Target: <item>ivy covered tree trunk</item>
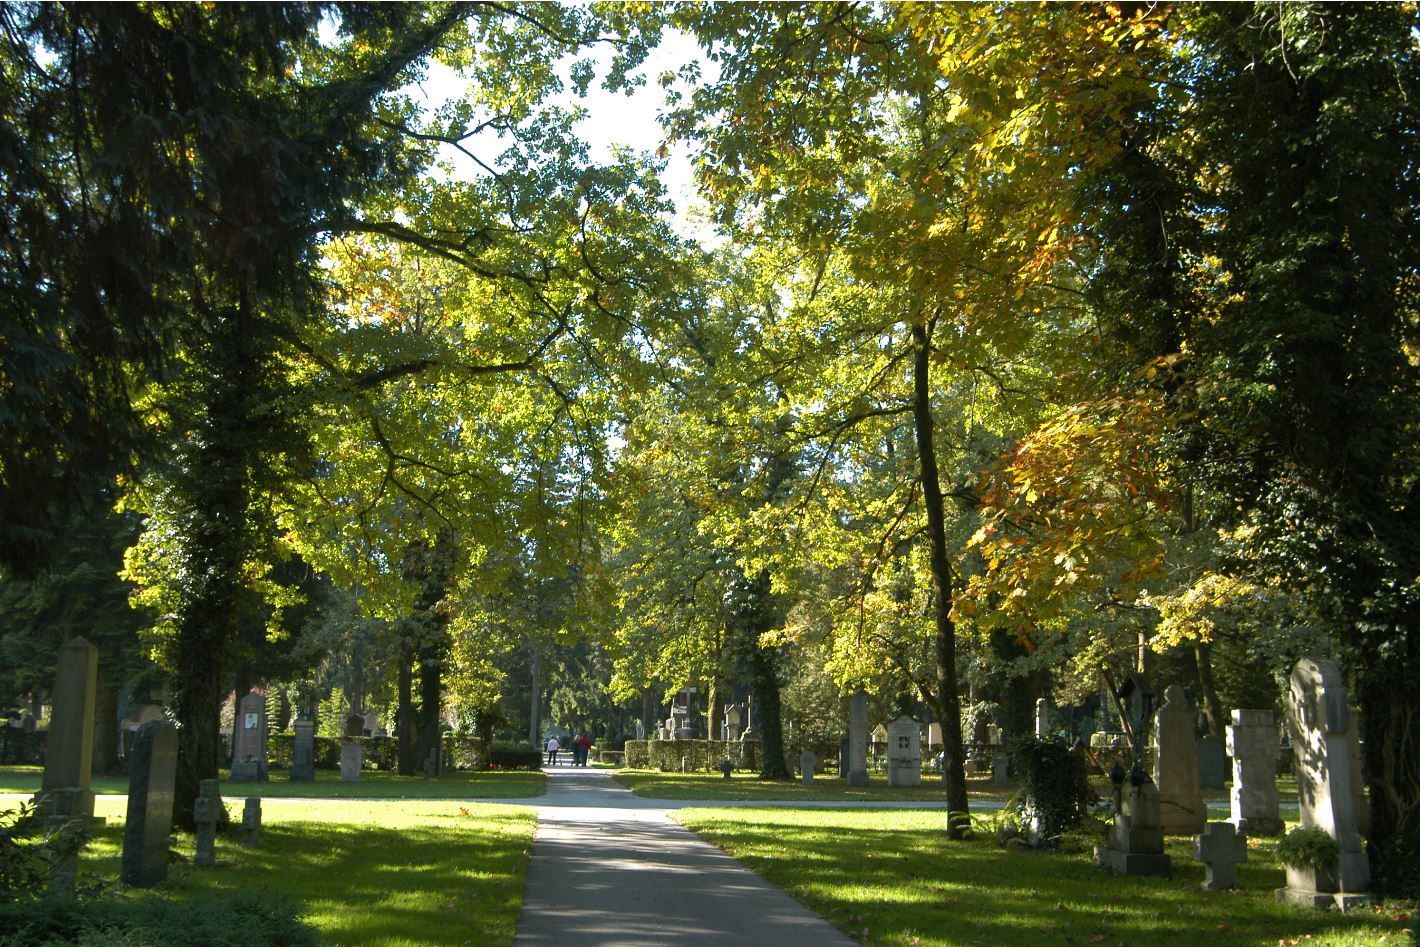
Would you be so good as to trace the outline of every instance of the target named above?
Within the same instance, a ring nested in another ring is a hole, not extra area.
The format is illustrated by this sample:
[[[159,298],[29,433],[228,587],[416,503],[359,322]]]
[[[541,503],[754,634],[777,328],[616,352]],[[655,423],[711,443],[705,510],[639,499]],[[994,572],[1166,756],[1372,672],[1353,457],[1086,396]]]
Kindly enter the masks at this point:
[[[760,645],[760,635],[776,627],[778,612],[771,590],[769,573],[763,571],[753,578],[740,574],[732,589],[731,638],[740,648],[746,679],[752,692],[754,711],[753,729],[761,741],[762,754],[760,779],[789,779],[790,773],[786,764],[779,690],[777,651]]]
[[[437,646],[429,645],[422,650],[420,661],[419,755],[421,763],[427,767],[433,753],[441,752],[442,667],[443,663],[440,651]],[[442,765],[436,762],[436,768]]]
[[[924,322],[912,325],[914,348],[914,390],[913,405],[920,477],[928,523],[929,561],[932,578],[932,608],[935,627],[936,675],[936,709],[942,731],[944,762],[944,779],[949,810],[953,815],[949,817],[948,838],[963,838],[969,829],[968,806],[956,659],[955,625],[952,617],[953,577],[947,550],[944,499],[941,490],[934,443],[934,423],[931,412],[930,379],[930,326]]]
[[[413,656],[406,638],[406,645],[401,649],[398,688],[398,703],[396,720],[397,756],[397,770],[400,775],[411,776],[416,774],[418,767],[418,749],[413,701]]]

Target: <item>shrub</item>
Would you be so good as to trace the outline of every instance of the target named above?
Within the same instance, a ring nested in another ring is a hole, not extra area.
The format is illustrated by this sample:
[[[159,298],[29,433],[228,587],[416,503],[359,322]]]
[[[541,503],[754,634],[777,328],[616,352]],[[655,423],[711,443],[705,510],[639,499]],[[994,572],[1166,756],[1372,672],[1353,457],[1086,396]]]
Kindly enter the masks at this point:
[[[257,892],[206,895],[189,901],[175,902],[159,896],[111,897],[80,900],[50,896],[0,906],[0,947],[38,947],[79,943],[93,947],[262,947],[304,947],[318,943],[314,931],[297,919],[295,907],[280,897]]]
[[[1331,871],[1335,869],[1339,855],[1339,848],[1335,839],[1322,829],[1315,827],[1300,827],[1294,829],[1278,840],[1276,851],[1278,859],[1287,866],[1298,869],[1309,869],[1317,871]]]
[[[541,768],[544,757],[541,751],[524,743],[494,742],[489,750],[489,764],[497,769],[522,769],[537,770]]]
[[[1036,845],[1056,845],[1061,835],[1081,825],[1086,817],[1093,794],[1089,786],[1085,756],[1058,743],[1027,738],[1017,742],[1011,753],[1022,769],[1023,788],[1020,809],[1023,824],[1033,827],[1031,842]]]
[[[19,810],[0,811],[0,903],[42,895],[48,885],[51,859],[57,856],[64,857],[75,853],[88,843],[88,831],[78,822],[66,822],[56,829],[47,826],[27,803],[21,803]]]
[[[760,741],[663,740],[633,741],[625,744],[625,765],[629,768],[659,769],[663,772],[681,772],[683,758],[689,757],[689,769],[694,772],[719,772],[722,761],[729,759],[737,770],[758,770],[760,762]]]

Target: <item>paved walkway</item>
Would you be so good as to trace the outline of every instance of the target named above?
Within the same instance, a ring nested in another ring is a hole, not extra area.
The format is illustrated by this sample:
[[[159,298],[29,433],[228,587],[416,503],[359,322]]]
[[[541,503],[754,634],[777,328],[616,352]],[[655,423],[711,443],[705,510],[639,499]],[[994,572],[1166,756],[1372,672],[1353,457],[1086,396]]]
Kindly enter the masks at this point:
[[[642,799],[614,782],[606,770],[549,767],[547,796],[517,804],[535,804],[539,813],[522,910],[515,939],[517,945],[584,945],[773,944],[777,947],[850,947],[855,942],[726,854],[669,819],[667,806],[684,807],[679,801]]]

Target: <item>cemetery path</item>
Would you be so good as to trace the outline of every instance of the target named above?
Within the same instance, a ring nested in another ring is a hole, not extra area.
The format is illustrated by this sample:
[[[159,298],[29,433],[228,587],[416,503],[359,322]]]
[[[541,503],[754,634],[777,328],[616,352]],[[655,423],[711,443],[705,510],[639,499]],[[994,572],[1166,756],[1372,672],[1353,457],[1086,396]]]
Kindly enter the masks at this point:
[[[641,799],[613,781],[605,770],[549,768],[548,794],[536,801],[539,817],[515,945],[578,945],[774,944],[778,947],[849,947],[855,943],[786,894],[669,818],[665,800]]]

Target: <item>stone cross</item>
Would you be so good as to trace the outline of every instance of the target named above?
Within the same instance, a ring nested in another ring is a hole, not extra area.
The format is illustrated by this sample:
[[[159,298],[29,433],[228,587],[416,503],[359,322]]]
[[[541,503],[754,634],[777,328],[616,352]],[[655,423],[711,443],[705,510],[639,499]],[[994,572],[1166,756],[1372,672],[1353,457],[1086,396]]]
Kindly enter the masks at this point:
[[[304,716],[297,719],[293,726],[294,734],[291,765],[288,779],[292,782],[311,782],[315,781],[314,764],[314,741],[315,721]]]
[[[1153,775],[1159,793],[1161,826],[1167,834],[1195,834],[1202,831],[1206,821],[1207,811],[1202,799],[1198,778],[1195,712],[1182,687],[1173,684],[1165,691],[1163,704],[1155,715],[1155,753]]]
[[[1270,836],[1280,835],[1283,829],[1276,782],[1277,764],[1280,748],[1272,710],[1237,709],[1231,712],[1232,723],[1226,730],[1227,749],[1232,758],[1233,781],[1230,793],[1231,820],[1240,834]]]
[[[153,720],[139,727],[127,760],[130,777],[120,877],[125,884],[138,887],[159,885],[167,879],[177,753],[177,731],[173,724],[165,720]]]
[[[1049,700],[1045,696],[1036,700],[1035,711],[1035,737],[1039,740],[1048,740],[1051,734],[1051,708]]]
[[[1205,879],[1201,886],[1206,890],[1219,891],[1237,887],[1237,864],[1247,860],[1247,847],[1246,836],[1237,834],[1235,826],[1228,822],[1209,822],[1203,833],[1194,836],[1194,858],[1205,863]]]
[[[252,692],[244,696],[239,703],[234,727],[233,742],[233,755],[230,777],[232,781],[266,781],[268,777],[266,700],[263,694]]]
[[[245,799],[242,822],[241,837],[241,843],[244,847],[251,848],[258,847],[261,824],[261,797],[251,796]]]
[[[1297,778],[1300,825],[1320,828],[1336,840],[1339,851],[1335,873],[1288,867],[1288,886],[1276,891],[1277,899],[1323,906],[1334,903],[1341,911],[1369,899],[1369,864],[1360,830],[1360,796],[1353,744],[1355,736],[1344,680],[1337,665],[1327,660],[1301,659],[1292,670],[1288,698],[1288,721]]]
[[[804,751],[800,757],[800,765],[801,777],[803,785],[813,785],[814,781],[814,771],[817,760],[816,755],[811,751]]]
[[[849,732],[849,764],[847,782],[850,787],[863,787],[868,785],[867,759],[868,741],[867,712],[867,694],[860,690],[853,694],[850,703]]]
[[[218,780],[201,780],[199,796],[194,803],[194,821],[196,825],[196,848],[193,865],[200,867],[212,867],[215,863],[215,832],[222,804],[220,796]]]
[[[915,787],[921,785],[921,735],[919,722],[910,716],[902,715],[889,722],[886,728],[888,749],[888,784],[892,787]]]

